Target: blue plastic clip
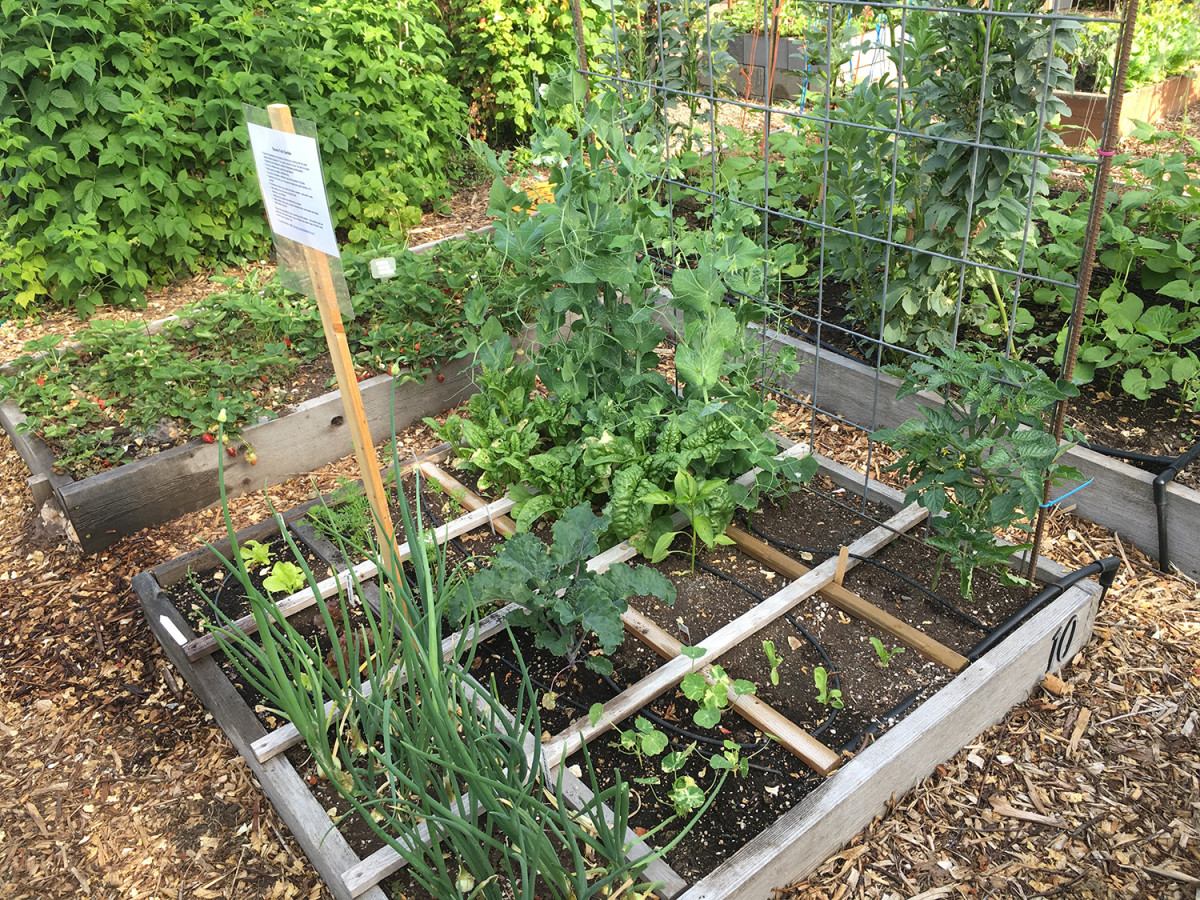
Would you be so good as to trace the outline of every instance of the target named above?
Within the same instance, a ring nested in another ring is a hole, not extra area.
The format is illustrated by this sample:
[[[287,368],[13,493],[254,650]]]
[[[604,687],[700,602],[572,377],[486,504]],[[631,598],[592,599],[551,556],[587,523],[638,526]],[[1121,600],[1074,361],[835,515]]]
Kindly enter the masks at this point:
[[[1067,497],[1086,487],[1095,479],[1092,478],[1066,493],[1058,498],[1047,502],[1040,505],[1040,508],[1047,508],[1060,502]]]

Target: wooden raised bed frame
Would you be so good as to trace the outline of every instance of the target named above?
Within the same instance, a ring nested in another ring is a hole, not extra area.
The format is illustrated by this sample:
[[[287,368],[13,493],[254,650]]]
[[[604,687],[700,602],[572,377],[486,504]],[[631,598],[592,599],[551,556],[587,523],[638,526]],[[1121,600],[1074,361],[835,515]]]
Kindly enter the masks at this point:
[[[1153,124],[1186,111],[1191,104],[1200,98],[1200,72],[1192,72],[1170,77],[1164,81],[1142,86],[1123,94],[1118,131],[1123,138],[1133,132],[1135,120]],[[1100,142],[1107,113],[1108,95],[1088,92],[1055,92],[1056,98],[1066,103],[1071,114],[1062,118],[1056,129],[1068,147],[1084,147],[1089,140]]]
[[[918,415],[918,405],[933,406],[942,404],[938,396],[927,391],[899,400],[895,399],[901,381],[864,364],[827,351],[817,351],[811,343],[768,329],[768,353],[786,347],[794,349],[801,369],[784,379],[776,379],[775,385],[796,396],[807,395],[818,409],[835,414],[868,430],[895,427],[905,420]],[[1153,555],[1158,551],[1158,522],[1152,487],[1155,476],[1133,466],[1082,447],[1073,447],[1062,457],[1062,463],[1076,467],[1091,484],[1071,496],[1069,502],[1078,516],[1111,529]],[[1200,491],[1174,481],[1166,485],[1167,519],[1171,536],[1171,562],[1191,578],[1200,578],[1200,541],[1193,538],[1200,533]],[[1058,489],[1060,496],[1077,485],[1071,482]]]
[[[816,771],[837,773],[709,875],[690,885],[660,861],[646,876],[667,883],[660,895],[681,900],[770,897],[772,888],[806,874],[872,819],[893,795],[902,793],[1030,694],[1044,676],[1071,659],[1089,640],[1102,590],[1093,581],[1073,585],[968,668],[961,657],[942,660],[959,675],[924,704],[844,765],[820,744],[807,761]],[[133,582],[152,629],[167,653],[248,762],[266,792],[338,900],[360,897],[383,900],[377,883],[404,864],[398,853],[386,847],[364,860],[357,858],[281,751],[298,740],[290,725],[269,733],[242,700],[201,641],[196,639],[162,590],[184,578],[190,567],[210,567],[215,560],[203,549],[135,577]],[[819,591],[852,614],[871,616],[839,593],[834,581],[846,561],[833,558],[809,571],[790,570],[791,581],[783,590],[701,642],[714,658],[775,615]],[[677,682],[693,663],[677,656],[606,705],[606,714],[595,729],[578,722],[543,746],[549,764],[565,759],[575,747]],[[820,459],[821,472],[849,490],[866,492],[868,500],[901,508],[902,494],[835,463]],[[626,619],[627,630],[669,658],[679,649],[632,609]],[[475,523],[493,520],[501,531],[510,529],[502,499],[466,515]],[[880,527],[851,546],[855,553],[872,551],[892,538],[890,529]],[[931,659],[939,653],[936,643],[898,629],[891,633]],[[620,544],[588,563],[596,568],[633,556],[633,551]],[[924,511],[910,506],[890,521],[893,529],[912,525],[924,518]],[[262,537],[279,526],[269,521],[240,533],[239,541]],[[481,635],[500,629],[506,608],[480,622]],[[1067,573],[1053,563],[1042,563],[1039,574],[1054,581]],[[280,517],[285,523],[301,516],[312,504],[307,504]],[[586,787],[571,780],[575,798],[585,797]],[[422,469],[437,478],[426,459]],[[747,717],[767,714],[746,708]],[[773,562],[796,568],[797,562]],[[453,522],[441,530],[458,530]]]
[[[123,537],[219,502],[218,473],[221,447],[196,440],[78,481],[54,472],[55,459],[47,446],[35,436],[18,434],[16,428],[26,417],[12,403],[1,402],[0,422],[32,473],[28,481],[38,510],[52,501],[69,522],[84,553],[96,553]],[[256,448],[259,462],[253,469],[241,456],[223,461],[227,495],[236,496],[303,475],[351,453],[353,448],[339,390],[335,390],[291,408],[276,419],[265,419],[244,429],[245,440]],[[406,383],[395,387],[396,428],[402,428],[456,405],[474,391],[468,361],[460,360],[443,371],[443,383],[431,378],[422,384]],[[383,374],[362,382],[360,390],[372,435],[391,434],[393,377]],[[411,252],[423,254],[443,241],[463,238],[465,233],[415,247]],[[490,233],[490,227],[472,233]]]

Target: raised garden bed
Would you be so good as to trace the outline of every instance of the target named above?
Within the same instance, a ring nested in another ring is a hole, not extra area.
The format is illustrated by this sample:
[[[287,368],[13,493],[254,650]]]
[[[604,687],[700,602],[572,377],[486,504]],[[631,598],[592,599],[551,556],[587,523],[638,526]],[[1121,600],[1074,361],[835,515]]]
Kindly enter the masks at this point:
[[[1119,136],[1123,137],[1132,133],[1137,120],[1152,124],[1181,114],[1200,97],[1200,73],[1193,72],[1170,77],[1164,81],[1139,87],[1123,94],[1118,130]],[[1070,108],[1070,116],[1064,115],[1057,129],[1068,147],[1084,147],[1089,140],[1099,142],[1107,114],[1108,94],[1087,92],[1055,92],[1055,96]]]
[[[894,672],[895,681],[911,677],[909,671],[939,670],[941,688],[902,718],[889,708],[866,711],[863,722],[882,737],[854,744],[854,756],[840,754],[846,735],[818,737],[812,723],[791,722],[778,711],[790,703],[785,693],[764,691],[763,698],[740,697],[727,724],[734,732],[778,735],[793,754],[770,750],[802,775],[777,792],[788,798],[762,832],[710,855],[717,865],[704,865],[696,853],[657,865],[646,877],[663,881],[662,897],[767,897],[771,888],[808,871],[874,816],[892,795],[904,791],[1026,696],[1044,676],[1072,658],[1088,640],[1101,591],[1094,582],[1078,581],[1017,625],[999,607],[988,614],[1005,618],[997,632],[1011,628],[998,646],[984,647],[976,634],[955,638],[932,623],[937,617],[910,597],[865,600],[871,578],[855,581],[858,558],[874,556],[924,519],[924,510],[904,508],[880,528],[856,505],[841,514],[857,536],[836,532],[827,499],[809,494],[788,505],[788,518],[811,513],[818,519],[790,535],[795,541],[813,533],[850,548],[844,559],[835,552],[823,562],[773,548],[747,532],[734,532],[744,555],[727,548],[706,558],[717,568],[743,570],[763,599],[721,595],[708,607],[688,603],[675,612],[648,604],[625,615],[626,631],[652,649],[639,649],[629,640],[614,659],[630,674],[622,692],[605,700],[603,717],[567,714],[553,737],[543,736],[543,757],[552,768],[566,762],[585,740],[598,756],[611,756],[610,728],[630,728],[630,718],[670,700],[682,676],[715,663],[754,668],[744,651],[759,644],[760,632],[790,610],[817,630],[813,617],[827,617],[830,627],[869,628],[887,642],[909,648]],[[378,884],[401,870],[404,860],[391,848],[353,847],[354,835],[330,829],[327,798],[318,799],[285,750],[299,739],[289,725],[270,730],[223,671],[210,639],[198,638],[174,600],[188,588],[189,575],[219,564],[208,550],[186,556],[133,579],[146,615],[164,649],[245,757],[335,897],[384,897]],[[502,521],[512,502],[501,498],[468,513],[440,528],[439,540]],[[830,492],[864,490],[861,477],[846,468],[822,459],[818,476]],[[868,707],[851,666],[842,673],[849,717]],[[901,494],[871,481],[865,486],[866,502],[900,510]],[[592,569],[621,564],[635,553],[622,543],[591,560]],[[482,642],[502,629],[507,607],[478,623],[475,639]],[[280,602],[297,614],[315,602],[309,591]],[[278,525],[272,521],[239,534],[238,541],[261,540]],[[686,642],[708,649],[698,662],[678,654],[681,632]],[[783,662],[784,688],[801,666],[798,655]],[[746,527],[773,530],[780,523],[764,512]],[[685,563],[669,562],[664,569],[686,582]],[[1047,563],[1040,575],[1055,581],[1066,573]],[[355,566],[361,579],[373,575],[372,563]],[[915,557],[907,542],[894,565]],[[283,515],[281,522],[293,522],[305,508]],[[582,786],[566,776],[582,803]],[[959,652],[946,644],[965,640]]]
[[[1200,543],[1193,538],[1200,530],[1200,491],[1180,483],[1168,482],[1162,492],[1160,527],[1160,504],[1156,503],[1155,476],[1130,464],[1081,447],[1073,447],[1062,461],[1077,468],[1092,483],[1069,498],[1078,516],[1109,528],[1125,539],[1132,540],[1149,555],[1157,555],[1162,544],[1160,534],[1168,535],[1170,563],[1192,578],[1200,577]],[[818,379],[818,353],[811,344],[787,334],[771,331],[767,332],[775,346],[794,348],[802,369],[778,386],[792,395],[811,397],[814,406],[870,429],[894,427],[917,414],[917,404],[936,405],[941,402],[937,396],[926,393],[896,401],[898,380],[866,365],[825,350],[819,354],[820,375]],[[1060,495],[1077,486],[1073,484],[1060,488]]]
[[[0,422],[31,471],[29,482],[38,510],[49,504],[66,520],[84,553],[98,552],[124,536],[214,504],[219,500],[218,467],[221,447],[196,439],[77,481],[62,471],[49,447],[35,435],[18,433],[26,415],[11,402],[0,403]],[[303,402],[274,419],[264,419],[244,429],[241,436],[258,454],[254,467],[242,455],[224,461],[225,488],[230,497],[279,483],[348,455],[353,447],[339,391],[335,390]],[[377,375],[359,384],[372,435],[391,434],[393,394],[397,428],[402,428],[459,403],[475,389],[469,374],[469,361],[457,360],[422,383],[402,381],[394,386],[391,375]],[[425,253],[441,241],[413,248],[413,253]],[[53,519],[54,513],[46,508],[42,516]]]

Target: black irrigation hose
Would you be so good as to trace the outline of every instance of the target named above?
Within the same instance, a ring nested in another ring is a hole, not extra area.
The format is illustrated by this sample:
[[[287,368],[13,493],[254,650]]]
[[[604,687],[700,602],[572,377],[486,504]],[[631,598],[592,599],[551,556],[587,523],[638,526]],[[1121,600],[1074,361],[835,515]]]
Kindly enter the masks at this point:
[[[860,744],[869,737],[878,733],[880,729],[897,720],[913,706],[927,690],[923,685],[915,689],[889,710],[877,717],[844,745],[843,752],[854,753],[861,749]]]
[[[1046,604],[1055,599],[1076,583],[1097,574],[1102,588],[1101,602],[1112,584],[1121,561],[1113,556],[1092,563],[1066,575],[1056,583],[1046,587],[1028,602],[1025,606],[994,629],[966,655],[969,661],[974,662],[990,649],[999,643],[1025,619]]]
[[[1176,460],[1175,458],[1148,454],[1111,447],[1087,441],[1080,439],[1078,445],[1103,455],[1161,469],[1166,467]]]
[[[1152,486],[1156,514],[1159,545],[1159,568],[1164,572],[1168,572],[1169,562],[1169,534],[1167,526],[1166,487],[1182,470],[1200,455],[1200,440],[1176,459],[1154,479]]]
[[[973,628],[986,632],[990,627],[944,599],[918,582],[891,566],[874,558],[851,553],[850,556],[861,562],[870,564],[898,578]],[[773,545],[795,552],[818,554],[829,557],[836,556],[839,551],[825,548],[806,548],[795,545],[774,537],[755,527],[748,518],[746,522],[749,531]]]

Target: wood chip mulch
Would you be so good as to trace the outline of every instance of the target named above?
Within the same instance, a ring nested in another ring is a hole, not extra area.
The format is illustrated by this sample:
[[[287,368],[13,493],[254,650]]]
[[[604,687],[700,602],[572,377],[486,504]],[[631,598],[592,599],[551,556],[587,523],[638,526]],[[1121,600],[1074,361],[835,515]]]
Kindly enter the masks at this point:
[[[0,679],[0,897],[25,898],[324,898],[327,892],[218,728],[159,651],[128,585],[132,576],[224,533],[218,511],[206,510],[124,540],[92,558],[40,532],[25,479],[27,473],[7,438],[0,438]],[[1064,672],[907,793],[812,875],[777,889],[776,900],[933,900],[937,898],[1200,898],[1200,588],[1188,579],[1161,575],[1129,541],[1067,513],[1054,514],[1044,553],[1072,568],[1111,554],[1124,560],[1115,586],[1102,605],[1094,641]],[[352,458],[268,491],[277,509],[293,506],[355,471]],[[867,463],[861,437],[818,421],[817,447],[849,464]],[[266,516],[268,499],[259,493],[232,501],[236,528]],[[402,434],[405,449],[419,453],[435,440],[421,427]],[[810,417],[792,409],[793,436],[804,437]],[[157,319],[172,301],[134,314]],[[0,330],[8,347],[12,324]]]

